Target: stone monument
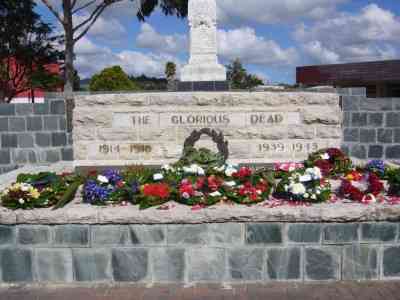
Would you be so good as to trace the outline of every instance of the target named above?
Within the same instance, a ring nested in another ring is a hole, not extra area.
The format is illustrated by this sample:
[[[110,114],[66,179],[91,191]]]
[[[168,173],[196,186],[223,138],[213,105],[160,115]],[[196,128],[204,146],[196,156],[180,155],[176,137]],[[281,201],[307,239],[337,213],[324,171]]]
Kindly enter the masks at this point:
[[[190,90],[190,83],[193,90],[197,87],[202,90],[216,90],[227,89],[226,74],[226,70],[224,66],[218,63],[217,50],[217,9],[215,0],[189,0],[188,15],[190,30],[190,55],[189,64],[183,67],[181,71],[181,88]]]

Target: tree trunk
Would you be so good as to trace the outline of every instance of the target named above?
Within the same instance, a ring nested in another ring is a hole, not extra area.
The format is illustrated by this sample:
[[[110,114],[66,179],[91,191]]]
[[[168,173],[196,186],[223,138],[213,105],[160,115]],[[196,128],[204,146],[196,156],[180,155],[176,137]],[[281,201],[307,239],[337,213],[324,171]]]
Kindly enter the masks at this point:
[[[67,99],[73,99],[73,91],[74,71],[74,67],[73,63],[74,57],[74,45],[73,30],[72,13],[71,0],[63,0],[64,27],[65,33],[65,78],[64,93]]]
[[[74,67],[73,63],[74,57],[74,35],[73,28],[72,13],[71,0],[63,0],[64,25],[65,35],[65,80],[64,91],[66,107],[66,114],[67,128],[68,132],[72,132],[73,114],[73,110],[75,106],[73,93],[74,79]]]

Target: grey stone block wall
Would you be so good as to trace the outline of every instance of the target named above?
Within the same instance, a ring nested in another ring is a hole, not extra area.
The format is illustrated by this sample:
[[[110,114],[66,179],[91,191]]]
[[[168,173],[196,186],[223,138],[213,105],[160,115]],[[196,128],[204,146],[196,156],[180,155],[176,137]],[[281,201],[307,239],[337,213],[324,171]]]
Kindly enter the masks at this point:
[[[0,282],[5,283],[36,282],[124,282],[151,283],[179,283],[183,284],[202,283],[257,283],[283,281],[297,281],[383,280],[400,279],[400,257],[399,224],[387,222],[369,223],[236,223],[181,225],[0,225]]]
[[[355,96],[350,92],[341,97],[343,116],[342,129],[343,127],[343,138],[342,149],[352,157],[363,160],[379,159],[400,161],[400,98],[367,98],[364,96]]]
[[[73,160],[72,147],[72,133],[68,132],[66,126],[66,114],[65,103],[62,98],[49,98],[43,103],[4,104],[0,104],[0,174],[5,173],[23,165],[32,164],[37,164],[52,163],[63,160],[68,161]]]

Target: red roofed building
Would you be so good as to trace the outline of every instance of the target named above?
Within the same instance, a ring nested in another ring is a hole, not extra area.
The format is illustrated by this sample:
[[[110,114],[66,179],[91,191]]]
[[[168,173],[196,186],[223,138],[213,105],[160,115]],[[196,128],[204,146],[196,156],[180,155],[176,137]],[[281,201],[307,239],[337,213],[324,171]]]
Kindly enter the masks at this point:
[[[49,90],[44,90],[40,88],[30,88],[29,84],[24,76],[24,71],[20,65],[18,65],[15,59],[11,57],[11,60],[5,64],[9,64],[10,68],[10,74],[12,74],[13,80],[9,80],[6,84],[13,89],[19,92],[15,95],[10,103],[20,103],[43,102],[45,93],[46,92],[63,92],[63,85],[58,86]],[[62,77],[62,72],[60,64],[56,63],[44,65],[44,69],[51,74]]]
[[[315,86],[328,85],[338,87],[366,87],[368,97],[400,97],[400,60],[389,60],[385,61],[380,61],[355,63],[309,66],[297,67],[296,72],[296,83],[304,86]]]

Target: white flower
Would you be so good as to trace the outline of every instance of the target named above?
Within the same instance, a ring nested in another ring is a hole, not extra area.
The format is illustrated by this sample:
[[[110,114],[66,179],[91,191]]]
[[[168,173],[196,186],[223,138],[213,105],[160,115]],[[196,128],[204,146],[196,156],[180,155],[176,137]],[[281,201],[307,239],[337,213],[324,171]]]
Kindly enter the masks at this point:
[[[237,172],[237,169],[230,165],[226,168],[225,173],[225,175],[229,177],[232,177],[233,174]]]
[[[312,196],[311,194],[311,199],[316,200],[317,198],[317,197],[314,193]]]
[[[162,180],[164,177],[161,173],[157,173],[153,175],[153,180],[158,181],[158,180]]]
[[[284,190],[287,191],[288,191],[289,187],[288,185],[284,185]]]
[[[300,182],[307,182],[312,180],[312,179],[311,175],[307,174],[304,175],[299,178]]]
[[[320,195],[321,193],[320,189],[319,191],[318,189],[316,192],[317,195]]]
[[[109,183],[109,180],[107,179],[108,178],[102,175],[98,175],[97,180],[101,183],[105,183],[103,184]]]
[[[305,193],[306,191],[306,190],[305,186],[301,183],[295,183],[290,186],[291,192],[295,195],[301,195]]]
[[[309,198],[311,196],[307,193],[305,193],[304,196],[304,198]]]
[[[197,169],[197,174],[200,176],[204,176],[205,174],[205,170],[203,168],[199,167]]]
[[[194,194],[196,197],[201,197],[205,195],[201,192],[197,191],[196,190]]]
[[[214,192],[209,194],[209,196],[214,197],[218,197],[223,195],[218,191],[216,191]]]
[[[174,168],[169,165],[170,164],[166,164],[162,166],[162,170],[167,171],[174,171]]]
[[[321,157],[320,155],[321,159],[325,160],[329,160],[330,158],[329,154],[327,153],[322,154]]]
[[[317,180],[322,178],[322,174],[320,168],[316,167],[312,168],[310,168],[306,169],[305,174],[309,175],[310,177],[311,175],[312,180]]]
[[[229,187],[233,187],[237,184],[236,183],[235,181],[227,181],[223,183],[225,184],[224,185],[228,186]]]
[[[9,190],[7,189],[6,189],[1,193],[5,196],[7,196],[9,194]]]
[[[29,191],[32,186],[31,185],[26,183],[22,183],[21,186],[21,191],[22,191],[26,192]]]
[[[223,172],[225,169],[225,165],[223,165],[219,167],[214,167],[214,170],[219,172]]]
[[[24,199],[21,198],[17,201],[21,204],[24,204],[25,203]]]
[[[196,164],[193,164],[188,167],[187,166],[183,167],[183,171],[188,174],[193,174],[203,176],[205,175],[205,170],[203,168]]]
[[[186,199],[189,199],[190,197],[190,196],[187,192],[183,192],[185,193],[182,193],[182,197]]]

